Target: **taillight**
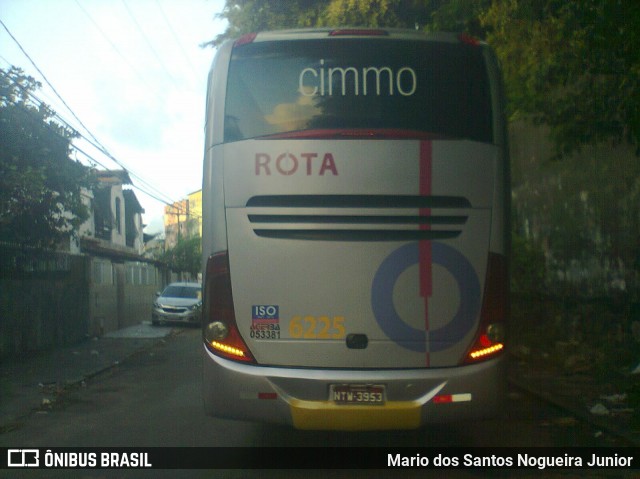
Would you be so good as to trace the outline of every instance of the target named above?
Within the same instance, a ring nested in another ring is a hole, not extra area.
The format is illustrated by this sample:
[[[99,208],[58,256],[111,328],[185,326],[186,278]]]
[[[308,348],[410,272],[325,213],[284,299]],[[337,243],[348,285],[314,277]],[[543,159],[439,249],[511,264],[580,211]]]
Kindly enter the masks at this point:
[[[462,33],[458,35],[458,39],[461,43],[466,44],[472,46],[480,46],[482,42],[478,39],[470,35],[465,33]]]
[[[251,43],[256,39],[257,33],[249,33],[244,35],[243,35],[237,39],[234,43],[234,48],[243,45]]]
[[[508,278],[508,272],[506,256],[498,254],[490,253],[489,257],[484,294],[478,333],[471,347],[462,362],[468,364],[493,358],[502,353],[505,346],[504,342],[506,334],[505,322],[507,318],[509,305]]]
[[[226,251],[209,257],[207,261],[204,292],[203,329],[203,338],[209,350],[219,356],[239,361],[250,362],[256,362],[241,336],[236,323],[231,286],[228,255]]]

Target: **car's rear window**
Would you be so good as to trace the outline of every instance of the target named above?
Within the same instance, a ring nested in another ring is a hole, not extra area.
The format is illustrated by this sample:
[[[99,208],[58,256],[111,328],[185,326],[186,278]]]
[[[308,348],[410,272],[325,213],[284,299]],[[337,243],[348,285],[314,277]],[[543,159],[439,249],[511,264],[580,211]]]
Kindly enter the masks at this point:
[[[184,286],[170,285],[162,292],[162,296],[167,297],[183,298],[194,299],[201,299],[201,288],[196,287]]]
[[[233,49],[228,78],[224,136],[226,142],[297,131],[331,129],[383,129],[404,130],[486,142],[492,142],[492,119],[490,93],[482,49],[468,45],[436,42],[380,39],[324,39],[263,42],[249,43]]]

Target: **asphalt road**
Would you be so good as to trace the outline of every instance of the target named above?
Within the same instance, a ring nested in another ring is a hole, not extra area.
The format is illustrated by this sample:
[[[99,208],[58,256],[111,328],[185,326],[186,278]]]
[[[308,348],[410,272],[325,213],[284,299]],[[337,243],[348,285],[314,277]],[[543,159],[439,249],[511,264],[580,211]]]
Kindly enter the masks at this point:
[[[285,427],[215,419],[204,416],[201,398],[201,376],[200,333],[199,329],[185,329],[153,347],[138,353],[120,365],[63,394],[51,410],[34,413],[18,428],[0,435],[0,444],[7,447],[123,447],[190,446],[209,447],[236,446],[249,447],[282,446],[282,454],[296,454],[290,447],[307,446],[331,448],[343,446],[384,447],[531,447],[623,445],[610,438],[604,443],[598,430],[569,416],[564,412],[516,390],[512,390],[503,417],[497,420],[439,426],[420,431],[351,433],[298,431]],[[188,471],[138,471],[76,470],[38,475],[36,471],[15,473],[6,477],[184,477],[249,477],[283,477],[275,471]],[[288,471],[286,477],[372,477],[366,473],[331,471]],[[541,477],[535,470],[515,476],[514,471],[460,472],[445,477]],[[429,471],[416,471],[416,477],[431,477]],[[581,472],[576,477],[608,477]],[[331,449],[318,449],[318,454],[331,454]],[[626,477],[619,470],[612,477]],[[574,477],[565,472],[560,478]]]

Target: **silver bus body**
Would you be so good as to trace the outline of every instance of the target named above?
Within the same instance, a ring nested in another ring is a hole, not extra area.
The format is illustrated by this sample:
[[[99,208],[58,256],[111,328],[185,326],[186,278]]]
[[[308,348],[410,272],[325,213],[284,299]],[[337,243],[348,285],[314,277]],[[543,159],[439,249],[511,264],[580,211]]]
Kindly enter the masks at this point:
[[[509,170],[499,70],[488,46],[452,35],[431,35],[405,31],[326,29],[259,33],[221,46],[212,65],[208,87],[203,189],[204,310],[203,314],[204,396],[206,413],[217,417],[289,424],[297,428],[350,430],[419,428],[425,424],[491,416],[500,410],[505,394],[504,326],[508,315]]]

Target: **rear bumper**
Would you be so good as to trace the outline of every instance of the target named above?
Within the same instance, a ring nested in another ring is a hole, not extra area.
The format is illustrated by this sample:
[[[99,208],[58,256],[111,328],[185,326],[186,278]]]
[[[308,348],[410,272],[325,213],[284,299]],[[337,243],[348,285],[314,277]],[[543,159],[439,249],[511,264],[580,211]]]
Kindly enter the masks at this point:
[[[204,347],[203,390],[206,413],[215,417],[285,424],[301,429],[320,430],[362,430],[415,429],[428,424],[492,417],[501,411],[506,393],[506,361],[504,355],[496,359],[474,365],[452,368],[398,370],[324,370],[263,367],[240,364],[214,356]],[[328,397],[331,384],[383,384],[386,389],[386,402],[383,406],[363,405],[337,405]]]

